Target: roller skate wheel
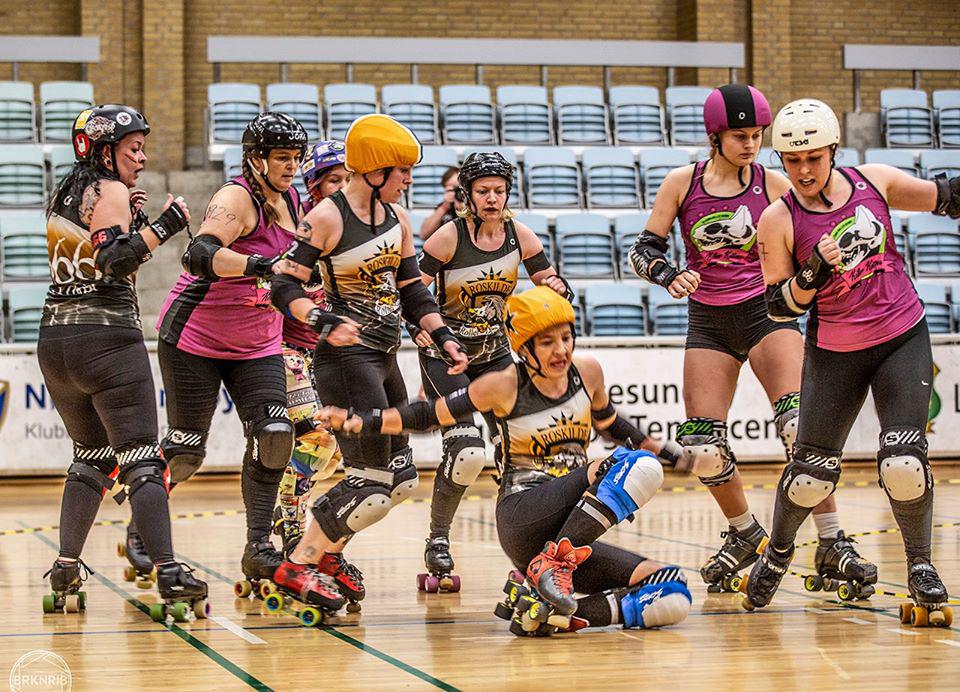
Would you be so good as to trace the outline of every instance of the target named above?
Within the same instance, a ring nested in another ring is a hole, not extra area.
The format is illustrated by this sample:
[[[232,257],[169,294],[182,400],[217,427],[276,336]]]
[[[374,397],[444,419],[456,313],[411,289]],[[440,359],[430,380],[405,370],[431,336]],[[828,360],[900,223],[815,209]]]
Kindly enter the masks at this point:
[[[275,584],[270,581],[262,581],[259,586],[259,592],[261,596],[265,599],[270,595],[277,592],[277,588]]]
[[[354,601],[349,601],[346,606],[346,612],[351,614],[361,612],[361,603]]]
[[[856,591],[854,587],[848,583],[841,583],[837,589],[837,596],[843,601],[853,600],[855,597]]]
[[[952,608],[949,606],[942,606],[940,611],[943,615],[944,619],[942,625],[944,627],[948,627],[948,628],[952,626]]]
[[[571,617],[567,615],[554,614],[547,618],[546,624],[556,629],[567,629],[570,627]]]
[[[944,626],[945,620],[945,616],[941,610],[937,609],[938,610],[930,610],[928,614],[928,621],[929,625],[934,626]]]
[[[917,605],[916,605],[911,609],[910,624],[915,627],[924,627],[929,625],[929,612],[926,607]]]
[[[153,582],[147,577],[142,577],[137,580],[136,584],[137,588],[144,590],[150,590],[153,586]]]
[[[707,589],[708,593],[721,593],[722,591],[721,587],[717,584],[708,584]]]
[[[528,612],[522,614],[520,618],[521,625],[525,633],[529,634],[536,631],[541,626],[541,622],[531,617],[529,610]]]
[[[741,602],[742,606],[745,610],[749,612],[755,610],[755,606],[748,598],[744,598]]]
[[[869,584],[861,585],[858,590],[856,596],[857,600],[866,600],[876,593],[874,586]]]
[[[87,598],[87,592],[83,591],[78,592],[79,601],[79,605],[81,610],[85,610]]]
[[[911,615],[913,607],[912,603],[901,603],[899,607],[899,611],[900,621],[903,624],[911,624]]]
[[[453,593],[460,591],[460,579],[459,575],[449,575],[439,579],[439,587],[441,591]]]
[[[311,606],[307,606],[299,614],[299,620],[301,624],[307,627],[311,627],[322,621],[321,614],[319,610]]]
[[[509,577],[510,580],[519,583],[517,584],[522,584],[525,579],[525,575],[517,570],[511,570]]]
[[[513,609],[503,602],[499,602],[496,606],[494,612],[495,616],[501,619],[506,620],[510,620],[513,614]]]
[[[271,593],[265,598],[264,603],[268,611],[272,612],[276,612],[282,609],[284,600],[282,595],[278,593]]]
[[[44,613],[54,613],[56,610],[56,600],[55,595],[51,593],[43,596],[42,603],[42,608]]]
[[[246,580],[235,582],[234,589],[235,595],[240,598],[246,598],[250,596],[252,592],[252,584]]]
[[[818,575],[809,575],[804,578],[804,589],[809,592],[821,591],[823,587],[823,579]]]
[[[126,566],[123,572],[123,576],[125,581],[130,582],[136,581],[138,575],[136,569],[132,566]]]
[[[516,636],[528,636],[528,632],[524,629],[522,624],[518,618],[512,619],[509,627],[509,631]]]
[[[173,604],[172,611],[173,618],[175,622],[186,622],[188,619],[188,615],[190,611],[190,607],[187,603],[181,602]]]
[[[838,590],[840,586],[841,582],[839,580],[830,578],[832,579],[823,579],[823,587],[824,591],[833,592]]]
[[[161,603],[151,604],[149,608],[149,614],[152,620],[156,622],[161,622],[165,620],[166,616],[166,610],[165,605]]]
[[[117,556],[121,558],[125,558],[127,553],[126,552],[126,546],[125,542],[121,542],[117,544]]]
[[[205,598],[194,603],[192,609],[196,618],[201,619],[206,619],[210,612],[210,605]]]
[[[742,578],[738,576],[735,576],[727,578],[726,583],[726,591],[733,593],[735,593],[739,591]]]
[[[76,594],[69,594],[65,596],[64,605],[64,611],[68,613],[78,613],[80,610],[80,605],[79,596]]]
[[[437,593],[440,588],[440,581],[437,577],[433,575],[429,575],[426,579],[425,584],[425,590],[429,593]]]
[[[417,582],[417,587],[418,591],[426,591],[426,581],[429,575],[425,573],[419,573],[416,578]]]

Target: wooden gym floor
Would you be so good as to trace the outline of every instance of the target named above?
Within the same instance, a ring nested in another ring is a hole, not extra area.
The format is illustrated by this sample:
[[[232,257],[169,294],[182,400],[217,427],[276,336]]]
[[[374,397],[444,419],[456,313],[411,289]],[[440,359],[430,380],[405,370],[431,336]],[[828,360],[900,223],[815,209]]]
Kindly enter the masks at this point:
[[[696,570],[719,544],[724,522],[709,495],[693,479],[669,476],[664,490],[630,523],[609,533],[608,539],[685,569],[695,598],[689,618],[679,626],[659,631],[596,629],[545,639],[517,639],[492,612],[510,566],[498,546],[494,524],[494,483],[484,475],[463,504],[452,534],[454,556],[464,584],[460,594],[422,594],[414,588],[429,519],[428,496],[433,477],[424,473],[418,498],[393,510],[388,519],[357,536],[348,547],[347,556],[364,571],[368,594],[361,614],[342,617],[338,626],[306,629],[290,615],[264,613],[258,601],[234,599],[244,535],[238,479],[234,476],[201,477],[177,489],[172,500],[177,557],[194,565],[211,586],[212,618],[178,626],[153,623],[143,611],[157,596],[122,580],[124,561],[115,555],[128,509],[105,500],[82,557],[97,573],[87,582],[88,610],[80,614],[42,614],[41,597],[49,590],[42,576],[56,555],[61,480],[0,482],[0,680],[23,653],[40,648],[58,653],[71,669],[73,690],[134,689],[188,690],[328,688],[333,689],[465,689],[580,688],[771,689],[950,689],[960,673],[960,629],[912,629],[898,623],[898,595],[877,594],[866,603],[844,604],[833,594],[805,593],[800,577],[788,574],[772,606],[752,614],[742,611],[737,594],[708,595]],[[837,493],[844,530],[858,535],[860,552],[880,566],[880,589],[895,594],[905,593],[905,570],[900,537],[872,465],[850,466]],[[960,466],[940,465],[936,469],[934,560],[949,589],[960,597]],[[744,469],[753,511],[769,527],[777,469]],[[803,573],[813,564],[813,523],[803,526],[793,570]]]

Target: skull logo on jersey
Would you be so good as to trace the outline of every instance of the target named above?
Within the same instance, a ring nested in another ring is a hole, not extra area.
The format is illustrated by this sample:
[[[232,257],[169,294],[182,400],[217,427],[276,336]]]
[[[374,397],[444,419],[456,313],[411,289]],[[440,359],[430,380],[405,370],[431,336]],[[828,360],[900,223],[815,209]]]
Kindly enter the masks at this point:
[[[756,229],[750,212],[747,206],[741,205],[734,212],[726,211],[715,212],[701,218],[690,230],[690,237],[693,244],[701,253],[709,254],[709,261],[724,264],[738,264],[752,261],[748,256],[756,241]]]
[[[832,234],[838,244],[841,251],[841,265],[844,270],[851,270],[869,257],[883,251],[886,235],[883,225],[879,222],[874,214],[866,207],[858,205],[853,220],[847,219],[836,227]]]

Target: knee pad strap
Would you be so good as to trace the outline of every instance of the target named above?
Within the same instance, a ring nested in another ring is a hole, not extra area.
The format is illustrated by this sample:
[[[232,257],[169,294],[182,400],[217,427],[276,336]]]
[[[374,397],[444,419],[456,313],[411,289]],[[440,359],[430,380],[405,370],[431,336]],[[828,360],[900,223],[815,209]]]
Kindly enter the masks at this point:
[[[485,463],[485,445],[479,429],[472,425],[458,425],[444,431],[442,442],[443,449],[440,473],[454,484],[465,488],[474,482],[482,470]]]
[[[663,482],[663,469],[655,455],[645,450],[630,450],[620,447],[611,455],[618,461],[607,473],[597,486],[596,497],[615,513],[618,523],[623,521],[644,505],[656,494]]]
[[[169,481],[170,475],[166,463],[158,456],[154,458],[142,459],[122,467],[120,471],[120,481],[127,487],[127,494],[130,498],[148,483],[155,483],[163,487],[165,492],[169,494]]]
[[[878,454],[878,468],[880,483],[892,501],[909,502],[922,498],[928,490],[932,490],[932,475],[927,455],[927,443],[923,432],[916,428],[906,426],[882,430],[880,437],[880,450]]]
[[[727,426],[725,422],[709,418],[690,418],[680,426],[677,435],[677,440],[684,448],[683,452],[687,459],[685,463],[705,486],[718,486],[730,481],[735,473],[736,459],[727,442]]]
[[[109,461],[104,457],[88,460],[76,457],[67,471],[67,481],[75,481],[84,483],[104,497],[107,493],[114,493],[119,468],[114,461],[112,448],[106,447],[98,449],[110,451]],[[122,503],[124,497],[122,493],[113,495],[118,504]],[[75,454],[78,449],[75,444]],[[89,450],[92,448],[83,448]]]
[[[372,483],[359,479],[359,483],[352,479],[341,481],[315,502],[311,511],[327,538],[334,541],[349,537],[384,518],[390,510],[391,505],[389,489],[378,483]]]
[[[778,487],[783,496],[798,507],[812,508],[831,495],[840,477],[841,471],[841,452],[837,450],[827,450],[797,443],[795,457],[785,468]]]

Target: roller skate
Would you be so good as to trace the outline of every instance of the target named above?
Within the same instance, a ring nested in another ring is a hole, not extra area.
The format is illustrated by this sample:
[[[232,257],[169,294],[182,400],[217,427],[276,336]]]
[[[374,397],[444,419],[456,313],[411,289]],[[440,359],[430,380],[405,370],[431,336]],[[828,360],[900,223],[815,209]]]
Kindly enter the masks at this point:
[[[350,613],[356,613],[361,611],[360,601],[365,597],[365,591],[362,572],[354,565],[350,563],[344,558],[343,553],[325,553],[317,567],[320,573],[330,576],[334,581],[339,591],[347,600],[346,611]]]
[[[550,636],[559,631],[574,631],[581,619],[570,616],[551,615],[552,609],[549,603],[542,599],[536,591],[524,583],[525,576],[516,570],[512,570],[504,587],[505,598],[496,605],[494,613],[499,618],[511,621],[510,632],[518,636]]]
[[[184,563],[171,562],[157,567],[157,583],[162,603],[151,604],[149,608],[150,617],[156,622],[164,622],[169,616],[177,623],[188,622],[193,617],[203,619],[208,616],[210,609],[207,599],[208,588],[205,582],[194,577],[192,568]]]
[[[742,579],[737,572],[755,563],[767,537],[766,531],[756,521],[753,527],[744,531],[739,531],[731,526],[727,531],[720,532],[725,541],[717,553],[710,557],[699,571],[709,593],[737,592],[742,584]]]
[[[908,588],[914,603],[901,603],[900,608],[900,617],[901,623],[917,627],[933,626],[938,627],[950,627],[952,623],[952,608],[946,604],[948,597],[947,591],[934,566],[928,561],[921,558],[914,558],[908,569]]]
[[[128,582],[135,582],[138,589],[150,589],[156,581],[156,569],[146,550],[141,537],[132,523],[127,526],[127,535],[125,541],[117,544],[117,553],[119,557],[128,559],[129,565],[124,570],[124,580]]]
[[[272,577],[277,590],[267,595],[264,602],[267,610],[273,612],[286,611],[297,617],[302,625],[309,627],[322,624],[328,616],[333,616],[342,607],[345,601],[332,577],[320,573],[312,566],[283,561]]]
[[[747,596],[741,601],[743,608],[749,611],[768,605],[771,601],[793,557],[795,550],[792,544],[788,554],[783,555],[774,550],[771,545],[767,545],[761,554],[759,559],[751,570],[749,577],[742,582],[740,589]]]
[[[424,556],[425,565],[428,571],[417,575],[417,590],[431,593],[444,592],[459,592],[461,584],[459,575],[452,574],[454,567],[454,562],[450,552],[449,538],[444,535],[426,539],[426,546]]]
[[[875,593],[874,585],[877,580],[877,567],[860,556],[852,545],[854,539],[846,537],[842,530],[835,539],[821,539],[816,552],[815,562],[817,573],[804,576],[804,587],[806,591],[836,591],[839,598],[845,601],[867,599]]]
[[[253,594],[264,598],[275,590],[271,581],[272,577],[283,560],[282,556],[268,539],[258,542],[251,542],[247,544],[241,562],[241,569],[246,579],[235,582],[234,589],[235,595],[241,598],[245,598]]]
[[[44,613],[64,612],[69,613],[78,613],[85,610],[86,600],[86,592],[80,590],[84,581],[93,573],[81,560],[73,561],[63,561],[58,559],[42,578],[50,577],[50,582],[52,593],[43,596],[42,605]]]

